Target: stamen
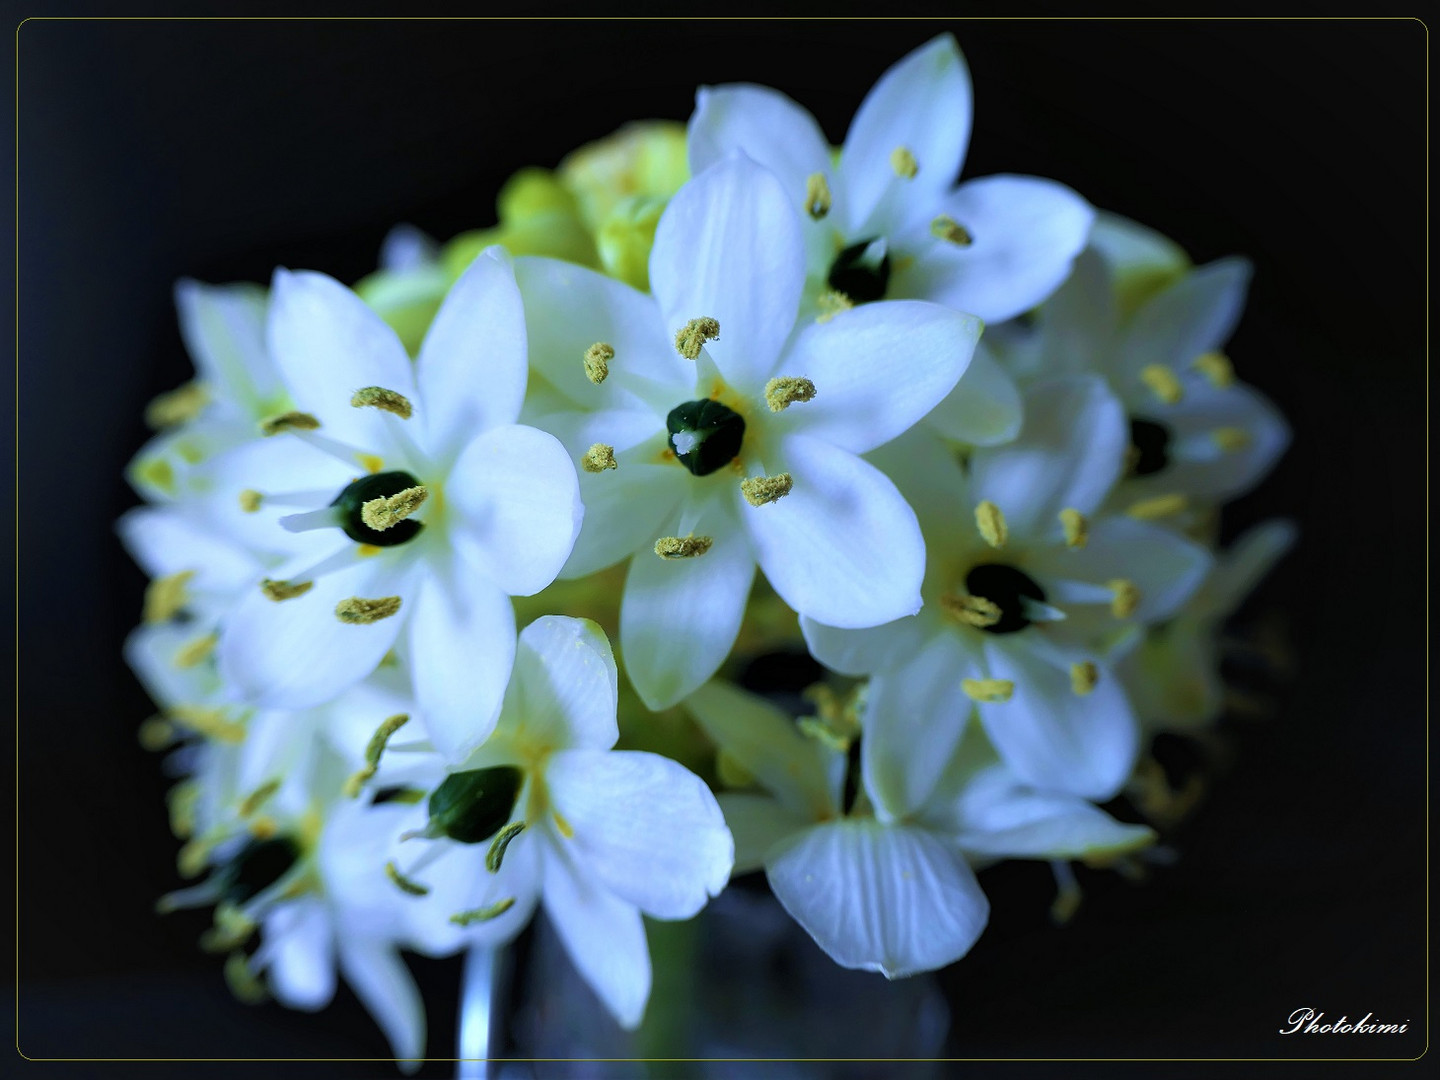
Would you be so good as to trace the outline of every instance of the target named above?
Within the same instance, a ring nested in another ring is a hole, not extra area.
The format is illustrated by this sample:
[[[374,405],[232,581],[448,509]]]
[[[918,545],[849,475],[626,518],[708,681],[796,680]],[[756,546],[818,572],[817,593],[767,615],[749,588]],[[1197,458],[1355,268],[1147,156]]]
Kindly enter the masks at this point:
[[[1058,516],[1062,525],[1066,545],[1071,548],[1078,549],[1084,548],[1088,539],[1088,522],[1085,516],[1079,511],[1073,508],[1065,508],[1060,511]]]
[[[1234,427],[1223,427],[1213,430],[1210,434],[1212,440],[1223,452],[1237,452],[1244,449],[1250,445],[1252,441],[1250,433],[1242,428]]]
[[[1162,403],[1174,405],[1183,398],[1183,388],[1174,372],[1167,366],[1156,363],[1143,367],[1139,374],[1141,380]]]
[[[718,321],[712,317],[700,317],[689,321],[675,335],[675,348],[685,359],[696,360],[706,341],[717,340],[720,334],[720,327]]]
[[[1004,703],[1011,699],[1014,689],[1014,681],[999,679],[963,679],[961,685],[965,694],[974,701],[985,703]]]
[[[200,937],[200,947],[207,952],[225,952],[243,946],[256,930],[256,924],[238,909],[228,902],[222,901],[216,907],[214,913],[214,926]]]
[[[393,860],[386,863],[384,870],[385,874],[396,886],[409,895],[418,896],[423,896],[431,892],[429,888],[403,875]]]
[[[245,952],[236,950],[228,956],[223,969],[225,981],[230,991],[241,1004],[256,1005],[264,1002],[269,996],[264,984],[253,974]]]
[[[262,434],[267,437],[289,431],[313,431],[321,427],[319,420],[310,414],[297,411],[292,411],[261,421],[260,426]]]
[[[573,828],[568,821],[557,811],[552,811],[552,815],[555,821],[557,829],[562,836],[566,839],[574,839],[574,832]]]
[[[898,146],[890,154],[890,164],[896,175],[904,179],[913,179],[918,173],[919,165],[911,150],[903,146]]]
[[[173,663],[177,668],[186,669],[195,667],[211,655],[218,643],[219,638],[217,633],[212,632],[195,639],[180,648],[173,657]]]
[[[263,493],[253,489],[244,489],[239,494],[239,501],[242,511],[246,513],[255,513],[260,509],[263,502]]]
[[[153,458],[139,465],[136,469],[135,474],[138,480],[151,485],[169,494],[173,494],[175,489],[175,476],[173,467],[170,462],[162,458]]]
[[[775,377],[768,381],[765,388],[765,397],[771,412],[779,412],[796,402],[807,402],[814,398],[816,391],[814,383],[806,377]]]
[[[221,742],[236,744],[244,741],[246,730],[244,724],[226,719],[224,708],[210,708],[186,705],[176,705],[168,710],[167,717],[170,721],[197,733]]]
[[[615,357],[615,349],[607,343],[597,342],[588,347],[583,355],[584,370],[587,377],[591,382],[598,385],[604,382],[609,372],[608,363]]]
[[[836,730],[817,717],[802,717],[797,722],[797,728],[805,736],[811,738],[840,753],[848,753],[852,740]]]
[[[176,857],[177,870],[184,878],[194,878],[205,870],[211,853],[221,837],[207,834],[187,841],[181,848]]]
[[[486,868],[492,873],[498,872],[501,867],[504,855],[509,845],[526,827],[525,822],[512,822],[496,834],[487,853],[486,860]]]
[[[277,602],[298,597],[308,592],[314,585],[314,581],[290,581],[265,578],[260,583],[260,587],[268,599]]]
[[[138,741],[143,749],[154,752],[162,751],[174,742],[177,736],[174,727],[162,716],[157,714],[143,721],[137,732]]]
[[[335,506],[332,505],[306,512],[287,515],[279,519],[279,523],[287,532],[298,533],[333,528],[342,528],[342,513]]]
[[[1003,513],[994,503],[987,500],[979,503],[975,509],[975,519],[978,530],[989,546],[997,549],[1005,547],[1008,537],[1008,528]]]
[[[344,784],[344,793],[351,798],[357,797],[363,784],[375,775],[381,758],[391,736],[408,722],[409,717],[405,714],[396,714],[382,721],[367,745],[365,752],[365,765],[350,776]]]
[[[729,788],[747,788],[756,784],[756,778],[731,753],[722,747],[716,753],[716,775],[723,785]]]
[[[1141,593],[1135,583],[1127,579],[1113,579],[1105,583],[1112,593],[1111,612],[1114,617],[1122,619],[1131,617],[1138,607],[1141,599]]]
[[[277,778],[272,778],[253,791],[243,800],[238,809],[238,815],[242,818],[247,818],[253,815],[281,786],[281,780]]]
[[[350,597],[339,602],[335,609],[336,617],[343,623],[354,625],[367,625],[395,615],[401,608],[402,598],[398,596],[377,598]]]
[[[508,897],[490,905],[458,913],[449,917],[449,922],[464,927],[476,922],[488,921],[498,917],[513,907],[516,901],[514,897]]]
[[[1129,516],[1138,520],[1153,520],[1179,513],[1187,507],[1188,501],[1185,495],[1177,493],[1171,493],[1137,501],[1129,506],[1126,512]]]
[[[828,213],[832,204],[832,196],[825,175],[821,173],[815,173],[807,177],[806,186],[805,203],[806,211],[812,219],[819,220],[824,218]]]
[[[192,779],[176,784],[166,795],[167,807],[170,827],[177,838],[187,838],[193,835],[195,824],[195,812],[201,792],[200,785]]]
[[[822,313],[816,317],[816,323],[826,323],[842,312],[853,308],[854,304],[850,297],[843,292],[833,289],[826,289],[820,293],[817,299],[817,305]]]
[[[145,421],[150,428],[157,429],[179,425],[195,419],[209,402],[209,394],[205,387],[196,380],[153,398],[145,409]]]
[[[933,219],[930,228],[931,233],[937,238],[962,247],[972,246],[973,237],[966,228],[947,215],[942,214]]]
[[[657,540],[654,546],[655,554],[666,560],[696,557],[704,554],[713,546],[713,538],[706,536],[696,536],[692,534],[684,537],[663,537]]]
[[[793,479],[789,473],[781,473],[774,476],[754,477],[742,480],[741,485],[742,494],[753,507],[757,507],[774,502],[790,493],[793,487]]]
[[[361,518],[365,525],[377,531],[387,530],[409,517],[423,505],[429,496],[428,489],[421,484],[403,490],[391,496],[373,499],[362,503]]]
[[[602,443],[594,443],[581,459],[582,468],[587,472],[594,473],[600,473],[606,470],[619,468],[615,456],[613,447]]]
[[[274,818],[267,816],[252,818],[248,824],[249,833],[258,840],[267,840],[275,836],[278,831],[278,825]]]
[[[1067,925],[1077,912],[1083,900],[1083,893],[1068,862],[1056,860],[1051,863],[1057,886],[1057,894],[1050,910],[1051,919],[1058,925]]]
[[[1032,597],[1021,595],[1019,599],[1020,608],[1025,618],[1032,622],[1053,622],[1064,621],[1067,617],[1065,612]]]
[[[409,399],[395,391],[376,386],[371,386],[355,391],[350,402],[353,407],[373,407],[394,414],[407,421],[413,414],[413,408]]]
[[[1002,608],[984,597],[965,595],[956,596],[948,595],[941,598],[940,605],[950,615],[969,625],[979,628],[993,626],[1002,619]]]
[[[144,623],[153,624],[168,621],[183,609],[188,599],[186,587],[195,574],[194,570],[186,570],[156,579],[147,586],[144,598],[142,616]]]
[[[1217,388],[1228,388],[1234,381],[1234,371],[1231,362],[1225,354],[1218,352],[1209,352],[1201,355],[1192,362],[1191,366],[1207,378]]]
[[[1096,665],[1090,661],[1083,661],[1070,664],[1069,670],[1072,692],[1078,696],[1086,696],[1093,691],[1098,682],[1099,671]]]

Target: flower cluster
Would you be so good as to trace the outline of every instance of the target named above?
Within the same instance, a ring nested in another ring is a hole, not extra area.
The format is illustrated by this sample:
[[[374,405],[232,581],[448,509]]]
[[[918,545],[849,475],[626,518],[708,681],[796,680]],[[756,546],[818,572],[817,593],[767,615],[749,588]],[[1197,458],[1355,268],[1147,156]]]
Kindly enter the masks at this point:
[[[1221,352],[1242,310],[1249,268],[1238,258],[1196,267],[1172,243],[1046,179],[1006,175],[960,181],[971,121],[969,72],[948,34],[901,59],[869,92],[838,151],[800,104],[759,85],[702,87],[687,127],[639,126],[510,182],[496,227],[439,244],[405,227],[387,239],[380,270],[351,289],[320,272],[277,270],[268,286],[179,284],[175,300],[198,378],[151,405],[156,434],[129,471],[146,504],[121,520],[122,538],[152,580],[128,657],[162,710],[141,732],[185,773],[171,801],[183,875],[202,879],[163,905],[215,905],[206,947],[223,953],[234,990],[314,1009],[330,1001],[338,971],[368,1006],[403,1062],[424,1057],[424,1009],[399,951],[445,955],[503,945],[542,907],[581,974],[624,1027],[641,1023],[652,979],[643,918],[689,919],[737,873],[763,869],[779,902],[838,964],[902,976],[957,961],[985,929],[989,904],[974,871],[997,858],[1031,859],[1122,866],[1157,840],[1156,829],[1101,808],[1148,783],[1148,806],[1164,804],[1144,749],[1154,732],[1203,728],[1220,714],[1216,628],[1292,539],[1287,523],[1268,524],[1216,559],[1217,508],[1258,481],[1286,447],[1286,424]],[[803,648],[832,674],[808,690],[809,714],[798,718],[734,681],[747,657]]]

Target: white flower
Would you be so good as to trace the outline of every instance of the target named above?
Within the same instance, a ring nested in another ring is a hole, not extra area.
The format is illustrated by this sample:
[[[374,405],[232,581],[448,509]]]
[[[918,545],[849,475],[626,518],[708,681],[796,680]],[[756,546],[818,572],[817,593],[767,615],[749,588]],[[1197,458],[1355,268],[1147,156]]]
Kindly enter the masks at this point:
[[[1037,787],[1100,800],[1113,795],[1129,774],[1137,748],[1137,727],[1123,691],[1108,669],[1105,653],[1117,634],[1170,616],[1198,586],[1210,564],[1206,551],[1157,526],[1123,516],[1094,517],[1120,472],[1127,437],[1121,408],[1098,377],[1071,377],[1033,385],[1025,398],[1025,426],[1013,444],[973,451],[967,475],[939,442],[919,431],[876,456],[919,511],[929,558],[921,614],[868,630],[839,630],[802,618],[805,640],[819,661],[846,674],[875,674],[871,692],[883,722],[956,739],[975,707],[990,739],[1017,777]],[[925,787],[943,762],[936,757],[915,763],[911,782]]]
[[[541,902],[576,967],[621,1024],[631,1029],[640,1023],[650,988],[650,963],[641,913],[660,919],[689,919],[725,886],[733,861],[733,843],[718,806],[704,782],[669,758],[645,752],[616,751],[617,672],[608,642],[599,627],[586,620],[547,615],[521,632],[514,672],[496,731],[479,751],[438,785],[427,804],[413,809],[409,823],[419,830],[393,848],[402,882],[430,893],[412,904],[409,924],[430,953],[497,944],[518,932]],[[415,853],[420,834],[433,840]]]
[[[985,927],[990,907],[966,858],[1072,858],[1126,850],[1153,840],[1150,830],[1118,823],[1080,798],[1031,790],[1003,766],[973,723],[958,747],[948,732],[931,734],[885,713],[896,703],[872,692],[865,711],[858,766],[864,776],[846,778],[846,756],[802,734],[788,717],[761,699],[719,682],[711,682],[691,695],[684,704],[711,738],[769,792],[722,794],[720,802],[735,838],[737,873],[763,866],[775,896],[826,952],[843,966],[879,971],[892,978],[941,967],[965,955]],[[844,792],[860,788],[852,806],[846,806]]]
[[[904,301],[869,305],[824,324],[795,325],[804,273],[799,220],[775,176],[747,159],[735,156],[682,187],[660,221],[649,268],[654,298],[576,266],[543,259],[517,260],[517,278],[526,301],[532,363],[543,377],[526,413],[559,437],[587,469],[581,480],[588,516],[565,576],[580,577],[634,554],[625,588],[619,631],[626,670],[648,707],[659,709],[676,703],[718,669],[736,638],[757,562],[786,604],[834,625],[869,626],[916,611],[925,555],[913,513],[888,479],[858,456],[906,431],[948,393],[965,369],[980,329],[976,319],[932,304]]]
[[[573,467],[559,442],[544,432],[516,424],[527,377],[523,315],[510,268],[495,248],[479,256],[450,291],[412,365],[395,334],[349,290],[323,274],[277,271],[270,304],[269,345],[297,410],[266,421],[273,436],[216,460],[216,510],[230,535],[290,556],[265,582],[256,582],[224,620],[219,653],[222,673],[246,702],[291,709],[319,704],[368,674],[407,628],[404,652],[433,744],[458,761],[488,735],[500,704],[515,648],[511,596],[536,593],[551,581],[569,553],[583,516]]]

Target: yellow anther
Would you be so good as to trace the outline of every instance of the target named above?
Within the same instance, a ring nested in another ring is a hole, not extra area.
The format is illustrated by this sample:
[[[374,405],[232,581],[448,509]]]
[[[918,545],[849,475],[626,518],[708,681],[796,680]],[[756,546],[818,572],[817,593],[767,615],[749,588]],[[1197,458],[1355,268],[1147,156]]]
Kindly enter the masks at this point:
[[[1001,608],[986,598],[962,594],[942,596],[939,604],[946,613],[969,625],[982,628],[994,625],[999,622],[1003,614]]]
[[[843,733],[835,730],[820,718],[814,717],[802,717],[797,722],[798,729],[803,734],[842,754],[849,751],[852,740]]]
[[[1004,703],[1011,699],[1014,689],[1014,681],[999,679],[963,679],[961,685],[964,692],[969,698],[977,702],[988,703]]]
[[[208,858],[215,845],[215,839],[211,837],[199,837],[187,841],[177,853],[176,862],[178,872],[185,878],[193,878],[203,872],[208,863]]]
[[[807,212],[812,219],[819,220],[827,216],[832,204],[832,196],[825,175],[821,173],[814,173],[808,177],[806,183],[805,206]]]
[[[514,897],[508,897],[489,905],[451,915],[449,921],[454,924],[464,927],[473,923],[489,921],[502,915],[512,907],[516,901]]]
[[[973,242],[973,237],[965,227],[957,222],[950,216],[941,214],[932,220],[930,228],[931,233],[937,238],[961,247],[969,247]]]
[[[999,549],[1004,547],[1008,538],[1008,528],[1002,511],[992,502],[985,500],[977,505],[974,512],[977,529],[990,547]]]
[[[765,386],[765,397],[771,412],[780,412],[795,402],[807,402],[814,398],[816,391],[814,383],[809,378],[784,376],[770,379]]]
[[[1252,443],[1252,438],[1249,432],[1239,427],[1222,427],[1211,431],[1210,436],[1214,443],[1224,452],[1236,452],[1246,448]]]
[[[144,597],[142,617],[144,622],[152,624],[168,621],[183,609],[188,600],[187,585],[196,574],[192,569],[157,578],[148,584]]]
[[[913,179],[918,173],[919,165],[911,150],[903,146],[897,146],[890,154],[890,165],[897,176],[906,179]]]
[[[574,839],[574,830],[568,821],[557,811],[551,811],[558,831],[566,839]]]
[[[362,506],[361,515],[363,523],[377,531],[387,530],[414,514],[425,502],[429,495],[428,489],[422,485],[416,485],[389,496],[366,501]]]
[[[582,468],[588,473],[600,473],[607,470],[619,468],[613,447],[602,443],[594,443],[581,459]]]
[[[402,607],[402,599],[398,596],[375,598],[362,598],[357,596],[342,600],[336,605],[335,614],[339,621],[352,625],[367,625],[395,615]]]
[[[1221,388],[1229,387],[1234,381],[1234,371],[1231,362],[1225,354],[1218,352],[1208,352],[1198,356],[1190,365],[1207,378],[1214,387]]]
[[[1052,903],[1050,910],[1050,916],[1053,922],[1062,926],[1070,922],[1078,911],[1083,901],[1083,891],[1077,886],[1072,885],[1061,889]]]
[[[377,386],[371,386],[355,391],[350,402],[353,408],[372,407],[391,413],[407,420],[413,416],[413,408],[410,400],[398,392]]]
[[[193,835],[195,824],[195,812],[201,791],[199,783],[188,779],[172,787],[166,796],[170,827],[175,836],[183,839]]]
[[[281,786],[281,779],[273,778],[254,790],[243,800],[238,809],[238,813],[241,818],[247,818],[254,814]]]
[[[1068,547],[1077,549],[1084,548],[1088,539],[1088,522],[1085,516],[1079,511],[1073,508],[1064,508],[1058,514],[1064,533],[1065,542]]]
[[[696,536],[692,534],[684,537],[662,537],[655,542],[654,549],[656,555],[667,560],[696,557],[705,554],[713,544],[713,538],[706,536]]]
[[[371,544],[359,544],[355,550],[355,554],[361,557],[370,558],[380,554],[384,549],[379,546]]]
[[[153,430],[182,424],[195,419],[209,402],[209,393],[199,382],[191,381],[174,390],[157,396],[146,406],[145,421]]]
[[[234,744],[243,742],[246,731],[244,724],[228,719],[223,708],[179,705],[169,708],[167,718],[172,722],[216,741]]]
[[[429,893],[429,888],[407,877],[401,873],[393,860],[386,863],[384,871],[387,877],[399,888],[405,893],[416,896],[423,896]]]
[[[1139,378],[1162,403],[1173,405],[1183,398],[1183,388],[1177,376],[1169,367],[1158,363],[1145,366],[1139,373]]]
[[[377,455],[366,453],[356,453],[357,462],[369,473],[374,474],[382,471],[384,466],[383,459]]]
[[[583,355],[583,363],[586,376],[591,382],[597,385],[604,382],[609,372],[609,361],[615,357],[615,350],[611,345],[601,342],[596,342],[588,347]]]
[[[1170,493],[1137,501],[1131,504],[1127,509],[1128,516],[1140,520],[1153,520],[1173,515],[1186,509],[1188,501],[1185,495],[1177,493]]]
[[[318,419],[310,414],[297,411],[291,411],[267,419],[261,422],[260,427],[262,434],[267,437],[288,431],[310,431],[318,429],[321,425]]]
[[[1141,598],[1140,591],[1133,581],[1126,579],[1113,579],[1106,583],[1112,594],[1110,609],[1114,617],[1123,619],[1132,616],[1138,608]]]
[[[262,840],[269,839],[278,833],[279,827],[274,818],[267,816],[258,816],[249,820],[247,826],[250,833],[254,838]]]
[[[816,302],[821,312],[816,318],[816,323],[826,323],[842,312],[853,308],[854,304],[848,295],[843,292],[832,289],[826,289],[819,294]]]
[[[376,774],[381,758],[391,736],[408,722],[409,718],[407,714],[397,714],[389,717],[382,722],[370,739],[365,751],[365,765],[350,776],[344,784],[344,793],[351,798],[357,797],[363,784]]]
[[[486,865],[488,872],[495,873],[499,871],[502,865],[504,855],[509,845],[526,827],[525,823],[516,821],[507,825],[496,834],[487,853],[486,860]]]
[[[793,477],[786,472],[771,476],[745,478],[741,483],[741,491],[749,504],[756,507],[774,502],[790,493],[793,488]]]
[[[260,583],[261,591],[271,600],[277,602],[295,598],[305,594],[313,587],[313,581],[302,581],[296,582],[264,578]]]
[[[757,778],[728,751],[722,747],[716,753],[716,775],[723,785],[729,788],[746,788],[754,786]]]
[[[255,932],[256,924],[242,913],[239,909],[222,900],[216,907],[214,913],[214,926],[202,935],[199,942],[202,949],[208,952],[224,952],[241,947]]]
[[[1072,692],[1078,696],[1086,696],[1093,691],[1098,682],[1099,676],[1099,668],[1090,660],[1073,663],[1069,666],[1070,679]]]
[[[243,1004],[256,1005],[264,1002],[269,995],[263,984],[251,970],[246,954],[242,951],[234,951],[228,956],[223,969],[224,976],[227,986],[236,999]]]
[[[689,321],[675,335],[675,346],[680,355],[691,360],[697,359],[704,344],[711,340],[717,340],[720,334],[720,327],[718,321],[712,317],[700,317]]]
[[[239,504],[244,513],[255,513],[260,509],[263,502],[263,494],[259,491],[252,489],[244,489],[239,494]]]
[[[178,649],[173,658],[173,663],[177,668],[186,669],[197,666],[212,654],[218,642],[219,638],[217,633],[211,633],[200,636]]]
[[[143,749],[154,752],[162,751],[174,742],[176,735],[174,727],[162,715],[155,715],[142,722],[137,733],[138,741]]]
[[[138,465],[135,470],[136,477],[139,481],[151,485],[168,494],[173,494],[175,490],[175,476],[174,469],[171,463],[163,458],[153,458]]]

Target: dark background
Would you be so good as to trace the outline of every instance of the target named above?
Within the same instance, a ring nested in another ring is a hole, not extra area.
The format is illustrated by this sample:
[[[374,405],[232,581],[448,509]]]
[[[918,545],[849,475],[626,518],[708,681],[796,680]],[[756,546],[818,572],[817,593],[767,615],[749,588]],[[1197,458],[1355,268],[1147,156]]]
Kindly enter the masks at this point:
[[[370,271],[387,228],[407,220],[442,238],[492,222],[497,187],[521,165],[555,165],[564,153],[635,118],[687,118],[698,83],[752,80],[779,88],[811,108],[835,143],[873,79],[908,50],[947,26],[957,35],[976,82],[976,122],[965,177],[1003,171],[1047,175],[1178,240],[1198,262],[1242,252],[1257,264],[1249,307],[1229,350],[1241,375],[1279,403],[1297,431],[1291,451],[1264,486],[1226,512],[1227,532],[1277,514],[1300,521],[1302,544],[1245,609],[1246,622],[1281,618],[1299,660],[1291,681],[1237,671],[1279,709],[1227,725],[1230,760],[1198,815],[1170,839],[1183,858],[1144,886],[1087,873],[1087,902],[1068,929],[1050,926],[1048,869],[1002,865],[981,875],[996,912],[972,955],[940,975],[955,1020],[943,1054],[968,1057],[1415,1057],[1428,1043],[1426,850],[1426,200],[1425,28],[1416,22],[313,22],[29,21],[18,30],[18,567],[19,1047],[28,1057],[385,1056],[383,1039],[346,990],[318,1017],[231,1002],[216,962],[195,947],[203,915],[154,916],[153,899],[177,885],[159,759],[139,749],[134,730],[153,709],[119,657],[122,638],[138,619],[144,579],[117,544],[111,523],[135,501],[120,472],[144,438],[143,404],[189,377],[169,295],[175,278],[266,281],[275,265],[321,269],[350,282]],[[1299,1006],[1412,1024],[1405,1036],[1277,1036]],[[431,1007],[432,1053],[450,1054],[456,968],[418,963]],[[387,1063],[230,1065],[237,1075],[397,1076]],[[190,1071],[194,1067],[97,1064],[42,1067],[65,1076]],[[836,1026],[831,1054],[847,1055],[847,1032]],[[952,1066],[978,1076],[999,1065]]]

